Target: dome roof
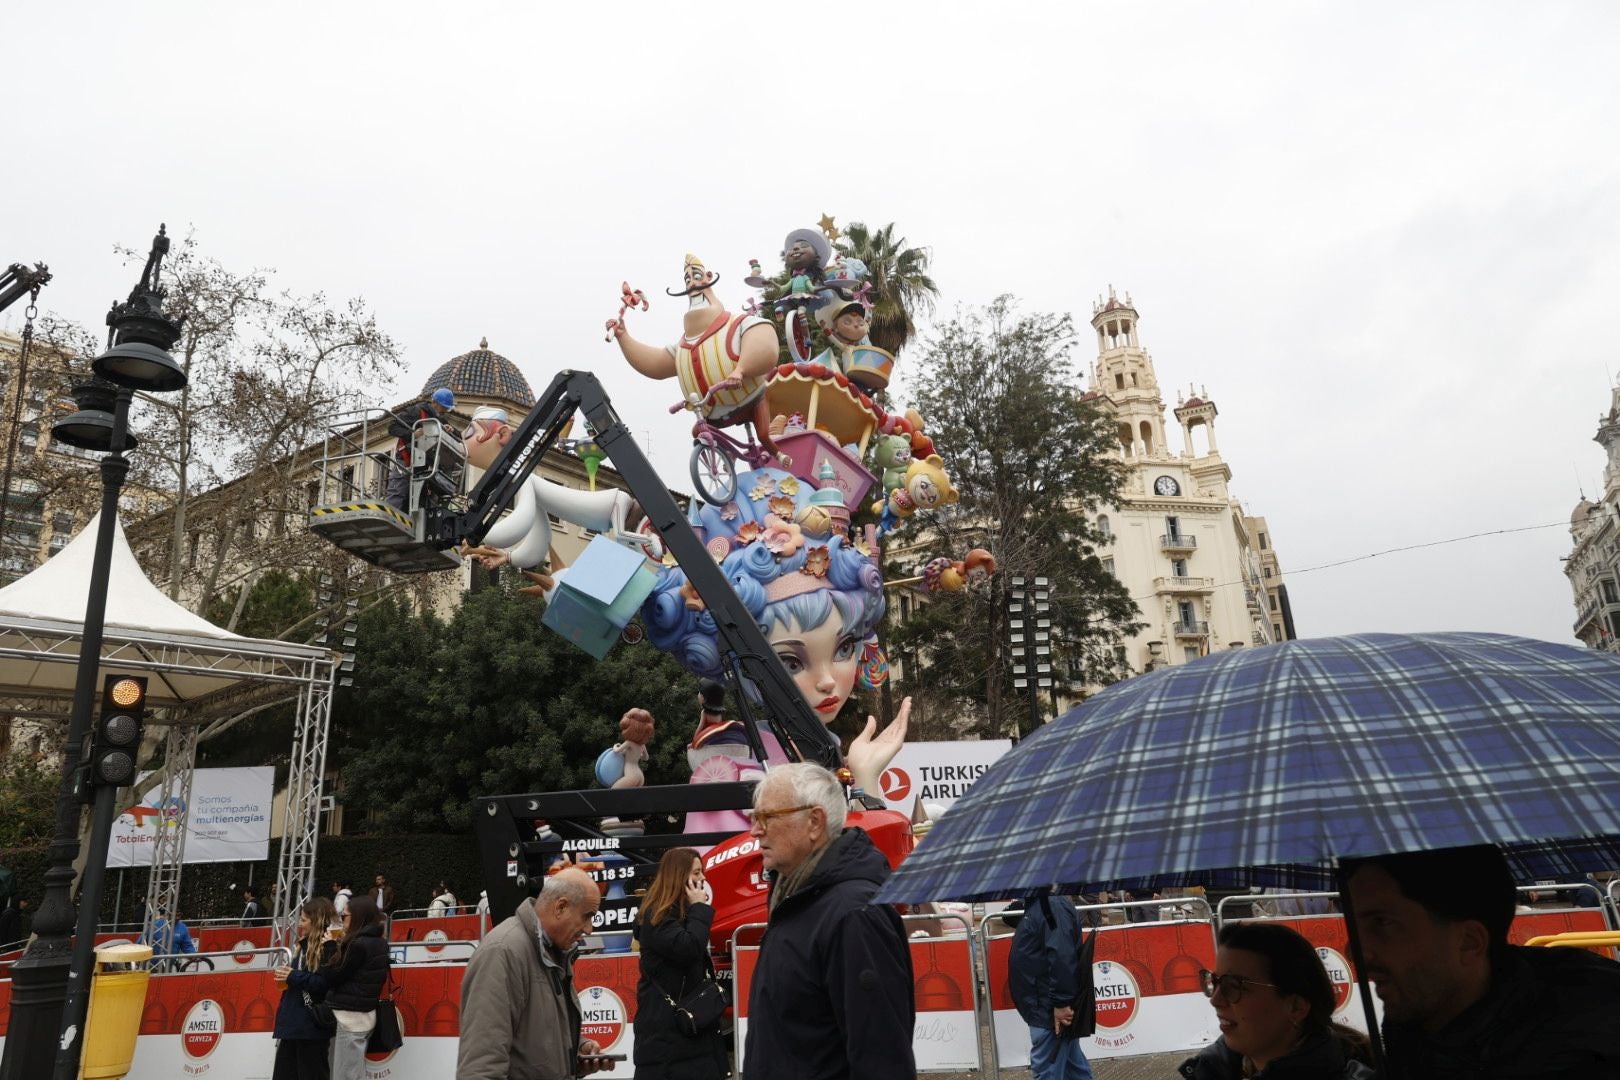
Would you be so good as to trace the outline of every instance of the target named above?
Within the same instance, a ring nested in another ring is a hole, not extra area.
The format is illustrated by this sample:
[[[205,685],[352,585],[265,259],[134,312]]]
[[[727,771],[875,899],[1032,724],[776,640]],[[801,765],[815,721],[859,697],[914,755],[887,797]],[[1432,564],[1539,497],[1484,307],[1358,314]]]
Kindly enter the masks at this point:
[[[487,339],[481,339],[478,348],[453,358],[437,368],[424,384],[422,390],[423,397],[440,388],[448,388],[459,397],[463,395],[508,400],[526,409],[534,405],[534,395],[529,383],[519,368],[507,358],[489,350]]]
[[[1583,498],[1576,506],[1571,516],[1570,522],[1571,526],[1583,524],[1591,510],[1595,509],[1595,504],[1590,501]]]

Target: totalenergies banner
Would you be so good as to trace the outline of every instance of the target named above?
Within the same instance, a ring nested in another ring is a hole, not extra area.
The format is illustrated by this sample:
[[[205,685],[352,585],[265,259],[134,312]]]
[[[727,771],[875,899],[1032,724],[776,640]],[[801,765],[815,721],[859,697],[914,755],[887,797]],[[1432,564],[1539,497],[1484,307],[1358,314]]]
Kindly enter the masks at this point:
[[[1199,970],[1216,968],[1213,925],[1205,921],[1168,923],[1128,924],[1098,929],[1093,970],[1097,997],[1096,1034],[1082,1041],[1087,1058],[1119,1057],[1199,1049],[1218,1035],[1214,1014],[1200,988]],[[999,1065],[1006,1067],[1029,1065],[1030,1030],[1013,1005],[1007,986],[1011,934],[988,938],[988,981]]]
[[[907,742],[881,777],[881,795],[889,808],[910,814],[917,799],[948,808],[997,760],[1012,747],[1009,739],[972,741]]]
[[[184,862],[262,861],[267,858],[274,771],[271,767],[195,769],[189,805],[177,795],[161,806],[161,786],[147,793],[140,802],[124,811],[114,823],[108,850],[108,867],[124,868],[150,865],[158,836],[165,830],[185,829]]]

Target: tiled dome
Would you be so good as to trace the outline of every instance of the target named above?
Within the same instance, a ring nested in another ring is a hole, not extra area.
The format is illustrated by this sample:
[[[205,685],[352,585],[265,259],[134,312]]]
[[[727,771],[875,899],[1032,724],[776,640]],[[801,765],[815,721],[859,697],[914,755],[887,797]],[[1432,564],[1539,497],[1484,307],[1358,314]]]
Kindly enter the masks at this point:
[[[519,368],[507,358],[489,350],[487,338],[481,340],[478,348],[451,359],[434,371],[422,388],[422,396],[427,395],[440,388],[448,388],[459,397],[465,395],[508,400],[524,408],[533,407],[534,396],[529,383]]]

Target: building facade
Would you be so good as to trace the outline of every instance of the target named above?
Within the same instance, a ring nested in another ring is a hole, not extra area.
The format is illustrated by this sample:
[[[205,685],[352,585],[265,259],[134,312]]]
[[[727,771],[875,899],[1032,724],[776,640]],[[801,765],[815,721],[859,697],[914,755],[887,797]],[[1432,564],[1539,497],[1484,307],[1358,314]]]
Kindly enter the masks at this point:
[[[1120,502],[1100,512],[1096,525],[1111,538],[1099,555],[1139,606],[1147,627],[1123,646],[1125,663],[1135,672],[1196,659],[1216,650],[1265,645],[1297,636],[1280,562],[1265,518],[1248,514],[1229,488],[1233,472],[1220,454],[1216,434],[1218,408],[1208,392],[1178,393],[1173,415],[1177,445],[1172,445],[1166,402],[1151,356],[1140,344],[1139,316],[1128,294],[1121,300],[1110,287],[1108,298],[1096,302],[1091,322],[1099,345],[1086,396],[1114,419],[1125,475]]]
[[[1575,508],[1570,523],[1572,550],[1565,562],[1565,572],[1571,585],[1576,613],[1573,634],[1589,647],[1620,653],[1620,387],[1611,389],[1611,407],[1599,423],[1595,439],[1608,455],[1602,477],[1603,486],[1596,503],[1583,497]]]

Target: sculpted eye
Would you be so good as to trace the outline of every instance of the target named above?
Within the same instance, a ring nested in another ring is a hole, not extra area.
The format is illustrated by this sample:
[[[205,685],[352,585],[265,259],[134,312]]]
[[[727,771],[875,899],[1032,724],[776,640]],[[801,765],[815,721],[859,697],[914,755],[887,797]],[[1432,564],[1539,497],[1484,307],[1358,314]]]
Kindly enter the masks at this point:
[[[790,653],[778,653],[779,658],[790,675],[794,675],[800,673],[803,669],[803,665],[799,658],[794,654]]]
[[[850,659],[856,652],[858,644],[853,637],[846,637],[840,641],[835,651],[835,660],[841,661]]]

